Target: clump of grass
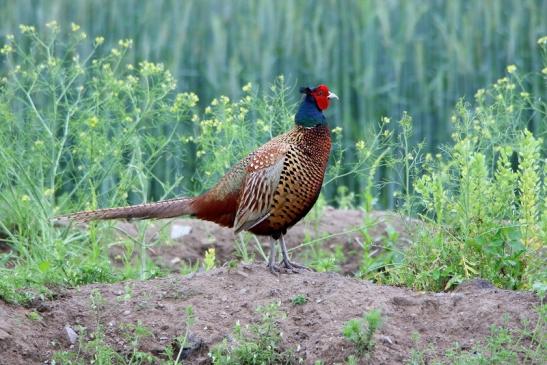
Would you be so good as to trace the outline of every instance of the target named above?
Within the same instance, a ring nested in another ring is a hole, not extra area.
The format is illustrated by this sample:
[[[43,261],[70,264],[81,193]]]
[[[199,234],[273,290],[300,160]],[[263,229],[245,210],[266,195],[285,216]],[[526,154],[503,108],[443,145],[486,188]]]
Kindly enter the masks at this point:
[[[75,27],[67,34],[55,23],[48,23],[47,31],[39,34],[33,26],[21,26],[21,36],[8,38],[10,48],[3,51],[7,68],[0,84],[0,113],[4,121],[0,127],[0,229],[11,252],[11,267],[0,267],[1,280],[0,297],[10,301],[22,302],[43,291],[43,283],[77,285],[92,282],[109,282],[128,277],[151,277],[156,270],[147,270],[148,261],[144,255],[138,256],[142,264],[125,272],[116,272],[110,263],[106,246],[102,242],[111,239],[111,234],[91,227],[85,232],[54,228],[50,219],[61,211],[94,208],[147,200],[148,181],[141,178],[146,175],[154,176],[153,169],[168,145],[175,145],[173,136],[179,124],[188,117],[196,103],[195,95],[183,92],[170,101],[175,85],[173,77],[162,65],[143,61],[138,65],[127,64],[126,56],[133,42],[122,39],[117,47],[102,55],[100,49],[104,38],[98,37],[92,42],[86,41],[86,34]],[[157,133],[165,130],[169,131],[167,137]],[[32,291],[19,289],[35,287]],[[170,192],[172,186],[163,185]]]
[[[381,325],[382,321],[381,317],[381,313],[378,309],[374,309],[364,314],[362,318],[352,319],[345,323],[342,332],[345,338],[352,342],[355,348],[356,357],[361,358],[367,354],[369,354],[373,351],[375,343],[373,337],[375,333]],[[355,361],[350,359],[349,362]]]
[[[414,231],[413,242],[399,259],[385,261],[386,255],[363,262],[366,276],[382,282],[409,286],[421,290],[448,290],[468,278],[479,277],[490,280],[499,287],[514,289],[527,289],[545,283],[545,273],[539,267],[546,265],[542,251],[546,235],[543,225],[546,213],[541,211],[547,196],[545,182],[545,152],[543,139],[526,128],[529,120],[533,116],[545,120],[545,101],[524,89],[523,78],[514,66],[507,69],[510,73],[488,88],[479,90],[475,96],[475,106],[461,101],[456,107],[453,117],[453,145],[445,147],[443,152],[434,156],[427,154],[421,158],[419,164],[403,166],[410,158],[407,152],[401,162],[406,176],[415,176],[414,181],[401,187],[402,212],[408,215],[416,212],[426,223]],[[412,129],[402,127],[402,133],[408,133]],[[412,162],[417,160],[417,153],[412,153]]]
[[[308,301],[308,299],[306,295],[302,294],[297,294],[291,298],[291,303],[294,305],[303,305],[307,303]]]
[[[272,303],[258,308],[257,312],[261,314],[262,318],[257,322],[244,327],[237,323],[233,331],[233,342],[225,340],[213,347],[209,355],[214,365],[234,365],[239,364],[243,365],[262,364],[288,364],[297,363],[290,350],[283,350],[281,332],[277,322],[285,317],[285,313],[280,310],[278,303]]]

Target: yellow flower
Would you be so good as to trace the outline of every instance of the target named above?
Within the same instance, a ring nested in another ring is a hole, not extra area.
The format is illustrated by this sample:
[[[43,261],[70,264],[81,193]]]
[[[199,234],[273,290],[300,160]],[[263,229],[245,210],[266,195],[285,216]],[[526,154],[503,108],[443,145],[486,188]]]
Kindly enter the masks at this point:
[[[540,45],[546,45],[547,43],[547,36],[542,36],[542,37],[538,39],[537,44]]]
[[[88,124],[91,128],[95,128],[99,122],[99,119],[95,116],[94,116],[90,118],[89,117]]]
[[[509,74],[513,74],[517,69],[517,66],[513,64],[512,64],[508,66],[507,67],[507,71]]]
[[[252,84],[249,82],[243,86],[242,89],[243,92],[248,93],[252,90]]]
[[[47,23],[46,22],[46,27],[50,29],[55,32],[59,30],[59,27],[57,21],[54,20]]]
[[[99,46],[104,43],[104,37],[100,36],[97,36],[95,39],[95,46]]]
[[[80,29],[80,25],[77,24],[72,22],[71,24],[71,28],[72,32],[75,32],[79,30]]]
[[[332,129],[332,133],[335,134],[340,134],[342,132],[342,128],[340,127],[336,127]]]
[[[35,32],[35,28],[36,27],[22,24],[18,26],[20,30],[23,34],[29,33],[33,33]]]
[[[6,44],[0,49],[0,53],[4,55],[7,55],[13,52],[14,50],[12,46],[8,44]]]
[[[381,118],[381,122],[384,124],[389,124],[390,122],[390,118],[389,118],[385,116]]]
[[[479,88],[475,94],[475,98],[478,99],[482,98],[483,97],[485,93],[485,89],[481,89],[483,88],[480,89]]]
[[[547,67],[543,68],[541,72],[546,75],[547,75]]]
[[[30,201],[30,197],[27,195],[25,194],[21,196],[21,200],[22,202],[26,202]]]
[[[364,150],[365,148],[365,142],[363,140],[359,140],[355,145],[357,150],[360,151]]]
[[[127,49],[132,48],[133,44],[133,40],[131,39],[123,39],[118,41],[118,45],[123,48]]]

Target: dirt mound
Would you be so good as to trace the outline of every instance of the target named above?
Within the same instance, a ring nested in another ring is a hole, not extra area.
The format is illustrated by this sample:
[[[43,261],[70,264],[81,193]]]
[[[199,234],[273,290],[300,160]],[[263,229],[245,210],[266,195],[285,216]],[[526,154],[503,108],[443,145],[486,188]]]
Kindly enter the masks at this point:
[[[362,316],[363,312],[376,308],[382,312],[383,324],[374,337],[376,346],[367,364],[396,364],[406,362],[413,347],[430,348],[439,355],[456,342],[463,348],[469,348],[489,335],[491,325],[504,323],[510,327],[518,326],[526,319],[533,321],[537,318],[534,309],[540,303],[532,293],[499,290],[483,282],[468,283],[453,293],[416,293],[403,288],[381,286],[331,273],[304,272],[300,274],[285,274],[275,277],[261,265],[241,265],[234,269],[222,268],[187,276],[175,275],[147,281],[131,281],[108,285],[89,285],[66,291],[53,300],[36,303],[32,309],[0,303],[0,364],[36,364],[48,362],[54,352],[70,348],[70,336],[66,328],[86,327],[88,335],[102,325],[107,343],[123,353],[128,347],[128,339],[123,336],[123,326],[140,322],[151,331],[151,335],[144,338],[140,346],[141,350],[157,355],[178,336],[186,332],[185,307],[193,306],[196,321],[189,329],[191,345],[184,353],[184,364],[205,364],[211,362],[207,354],[211,347],[230,335],[237,320],[243,325],[258,320],[257,306],[278,302],[287,316],[279,322],[283,335],[283,344],[307,365],[321,358],[325,364],[342,363],[355,349],[341,334],[343,324],[350,319]],[[303,295],[308,301],[302,305],[294,305],[291,299],[296,295]],[[419,340],[413,340],[413,333],[419,334]]]

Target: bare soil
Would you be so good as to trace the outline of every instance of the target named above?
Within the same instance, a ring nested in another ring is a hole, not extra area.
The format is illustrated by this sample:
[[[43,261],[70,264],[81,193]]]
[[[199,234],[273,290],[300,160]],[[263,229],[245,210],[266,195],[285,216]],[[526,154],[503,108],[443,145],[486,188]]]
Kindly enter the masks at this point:
[[[465,283],[451,293],[418,293],[404,288],[381,286],[335,273],[304,272],[297,274],[272,275],[262,263],[240,265],[231,269],[226,267],[184,276],[175,273],[163,278],[144,281],[130,281],[113,284],[98,284],[60,291],[55,298],[35,302],[29,307],[9,305],[0,301],[0,364],[48,364],[54,352],[75,349],[66,328],[77,329],[84,326],[88,335],[103,325],[108,343],[122,353],[128,351],[130,345],[122,329],[129,324],[141,323],[153,333],[141,341],[139,349],[160,356],[164,349],[186,331],[185,307],[193,306],[196,322],[189,328],[190,346],[183,352],[184,364],[210,364],[208,353],[212,346],[229,337],[237,320],[243,325],[259,320],[258,306],[276,302],[288,316],[278,322],[283,334],[283,348],[292,350],[306,365],[320,359],[326,364],[341,364],[355,349],[340,333],[345,322],[375,308],[382,312],[383,324],[374,337],[376,345],[371,355],[361,363],[370,364],[401,364],[407,361],[413,348],[431,349],[431,356],[440,356],[457,342],[460,349],[469,349],[489,335],[492,324],[519,327],[525,319],[534,322],[537,318],[535,310],[540,301],[533,293],[500,290],[481,280]],[[175,270],[177,260],[198,259],[208,247],[215,247],[222,260],[233,258],[233,234],[229,231],[203,222],[178,220],[169,224],[190,225],[192,231],[169,244],[152,247],[156,260]],[[319,224],[304,222],[293,229],[288,236],[289,245],[296,246],[313,229],[320,234],[340,232],[364,222],[361,212],[329,210]],[[402,232],[398,238],[402,243],[406,238],[402,227],[409,225],[386,213],[375,213],[375,220],[382,221],[367,233],[378,238],[385,235],[387,225],[394,225]],[[361,233],[351,232],[325,240],[325,246],[343,244],[345,249],[357,251],[363,238]],[[344,272],[353,272],[360,259],[350,257],[344,265]],[[294,305],[291,300],[296,294],[307,297],[306,305]],[[103,300],[98,309],[91,298],[99,293]],[[131,225],[127,224],[123,228],[130,233]]]

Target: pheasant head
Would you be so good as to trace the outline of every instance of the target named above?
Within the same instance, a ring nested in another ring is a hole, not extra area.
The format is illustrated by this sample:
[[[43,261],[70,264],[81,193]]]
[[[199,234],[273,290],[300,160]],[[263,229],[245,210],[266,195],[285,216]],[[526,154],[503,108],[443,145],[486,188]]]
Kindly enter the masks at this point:
[[[336,94],[332,93],[326,85],[321,84],[315,88],[303,87],[299,91],[305,95],[295,116],[295,124],[307,127],[312,127],[319,125],[326,124],[326,119],[322,112],[329,107],[330,99],[338,98]]]

